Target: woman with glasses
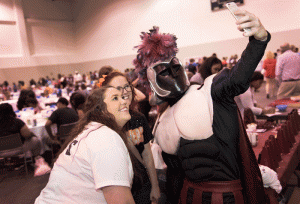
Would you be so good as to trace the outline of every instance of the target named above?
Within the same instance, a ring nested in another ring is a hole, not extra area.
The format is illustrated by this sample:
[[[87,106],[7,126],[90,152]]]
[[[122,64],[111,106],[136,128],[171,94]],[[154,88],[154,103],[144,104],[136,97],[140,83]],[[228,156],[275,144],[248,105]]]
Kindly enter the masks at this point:
[[[160,191],[152,154],[150,145],[150,141],[153,137],[147,121],[144,115],[134,110],[136,104],[132,103],[129,110],[131,118],[128,122],[124,127],[125,131],[127,132],[128,142],[132,144],[133,152],[135,152],[135,155],[139,160],[145,167],[143,174],[143,184],[142,188],[135,188],[135,185],[133,184],[132,192],[134,199],[136,203],[145,204],[153,202],[157,203],[160,196]],[[135,92],[133,88],[130,84],[126,77],[122,73],[118,72],[112,72],[107,76],[102,84],[104,86],[113,87],[122,92],[123,96],[130,101],[135,97]]]

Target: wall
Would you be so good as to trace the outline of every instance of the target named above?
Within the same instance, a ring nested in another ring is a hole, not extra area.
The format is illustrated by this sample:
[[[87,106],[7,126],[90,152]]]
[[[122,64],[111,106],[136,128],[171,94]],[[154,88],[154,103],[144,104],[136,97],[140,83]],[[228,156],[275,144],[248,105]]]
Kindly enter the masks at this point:
[[[131,63],[137,51],[132,48],[140,43],[139,35],[141,31],[147,31],[154,25],[160,26],[160,32],[167,32],[176,34],[179,50],[178,57],[182,60],[191,56],[209,56],[215,51],[219,57],[240,54],[246,45],[248,38],[243,38],[236,28],[233,17],[227,10],[211,11],[210,6],[210,0],[116,0],[76,0],[62,1],[42,0],[0,0],[0,82],[6,79],[11,82],[21,80],[27,82],[32,78],[37,79],[41,76],[57,76],[57,73],[67,74],[72,73],[76,70],[83,72],[98,70],[101,66],[109,64],[121,71],[129,67],[133,67]],[[272,39],[267,49],[275,51],[282,43],[289,42],[299,47],[300,25],[300,0],[244,0],[245,4],[241,8],[254,13],[259,16],[264,25],[272,33]]]
[[[86,0],[76,20],[76,27],[82,29],[77,29],[77,47],[82,55],[84,61],[90,61],[129,55],[135,54],[134,46],[139,44],[140,40],[139,35],[142,30],[146,32],[155,25],[160,27],[160,32],[174,33],[178,38],[177,42],[179,48],[210,43],[243,38],[241,34],[236,28],[235,21],[229,11],[225,9],[212,12],[210,6],[210,0],[141,0],[137,1],[125,0],[114,0],[105,2],[99,1],[88,1]],[[300,29],[300,0],[244,0],[245,4],[241,8],[256,14],[271,33],[285,32]],[[277,40],[276,48],[285,41],[292,43],[299,47],[300,45],[299,39],[294,41],[290,37]],[[230,45],[226,50],[229,56],[237,51]],[[208,52],[203,51],[203,55],[210,55],[213,49],[218,52],[217,48],[210,48]]]
[[[72,59],[75,58],[75,31],[73,18],[71,10],[72,6],[71,2],[66,2],[46,0],[28,0],[24,1],[20,0],[0,0],[0,68],[6,68],[25,67],[47,65],[72,63]]]

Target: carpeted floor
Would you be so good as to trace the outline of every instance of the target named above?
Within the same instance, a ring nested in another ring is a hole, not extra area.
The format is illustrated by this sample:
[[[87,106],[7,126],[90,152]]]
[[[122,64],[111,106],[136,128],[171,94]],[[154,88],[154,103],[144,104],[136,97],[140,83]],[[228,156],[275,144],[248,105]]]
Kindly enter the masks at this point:
[[[33,168],[29,168],[29,173],[27,176],[24,168],[17,171],[9,171],[1,172],[0,181],[0,204],[33,204],[36,198],[40,194],[41,190],[45,187],[48,181],[50,174],[45,175],[38,177],[33,177]]]

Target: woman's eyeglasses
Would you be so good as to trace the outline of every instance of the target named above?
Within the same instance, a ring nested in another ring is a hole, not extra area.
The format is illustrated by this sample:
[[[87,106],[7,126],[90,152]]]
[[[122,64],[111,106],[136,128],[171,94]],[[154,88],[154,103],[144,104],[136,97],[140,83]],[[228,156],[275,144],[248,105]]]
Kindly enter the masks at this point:
[[[122,94],[124,94],[124,90],[126,90],[128,92],[132,92],[132,90],[131,85],[127,84],[123,87],[119,86],[115,87],[114,86],[110,86],[108,87],[112,87],[120,91],[121,91]]]

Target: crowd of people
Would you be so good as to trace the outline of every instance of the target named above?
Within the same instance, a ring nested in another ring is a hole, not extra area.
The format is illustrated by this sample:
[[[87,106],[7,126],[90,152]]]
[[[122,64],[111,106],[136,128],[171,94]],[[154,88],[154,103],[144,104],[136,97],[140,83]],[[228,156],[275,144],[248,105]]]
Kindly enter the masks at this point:
[[[239,111],[243,114],[244,108],[251,108],[255,114],[267,114],[276,110],[261,108],[254,105],[252,93],[259,88],[265,78],[267,85],[266,98],[275,96],[275,87],[279,85],[277,98],[284,98],[300,94],[300,55],[295,47],[285,42],[276,58],[273,52],[268,51],[263,62],[264,75],[256,70],[264,54],[267,45],[271,37],[255,15],[239,9],[236,13],[242,17],[237,22],[238,29],[243,32],[244,27],[250,28],[251,32],[243,33],[244,37],[249,37],[249,42],[240,58],[236,55],[219,59],[215,53],[209,57],[204,57],[197,62],[193,58],[185,68],[176,57],[177,50],[176,37],[170,34],[159,34],[159,27],[154,27],[149,33],[143,32],[141,36],[142,44],[138,46],[138,55],[134,61],[135,69],[127,69],[122,73],[110,66],[104,66],[100,70],[81,75],[78,71],[68,76],[58,74],[57,79],[41,78],[36,82],[32,79],[27,87],[21,80],[17,86],[10,87],[7,81],[0,87],[4,100],[9,100],[12,92],[20,92],[17,104],[19,111],[30,106],[38,113],[45,108],[38,102],[37,96],[47,97],[54,93],[57,97],[57,108],[47,120],[45,127],[49,136],[48,143],[59,146],[54,163],[49,165],[41,158],[39,146],[26,124],[16,117],[11,105],[4,103],[0,105],[0,128],[5,136],[17,132],[21,134],[24,144],[32,153],[37,164],[42,163],[41,167],[37,166],[35,176],[42,175],[51,172],[48,183],[34,203],[87,203],[131,203],[149,204],[154,203],[272,203],[274,198],[264,193],[264,186],[272,188],[275,182],[278,187],[278,179],[272,174],[274,181],[266,183],[261,176],[260,170],[248,140],[242,139]],[[61,125],[76,123],[66,141],[59,140],[59,134],[52,133],[51,124],[57,124],[58,132]],[[163,182],[157,175],[158,163],[164,163],[167,171]],[[151,125],[149,113],[153,106],[158,108],[156,123]],[[160,158],[151,149],[152,142],[159,150]],[[252,163],[248,167],[244,162],[249,156]],[[160,48],[148,50],[151,46]],[[63,97],[66,92],[70,99]],[[152,39],[160,39],[159,43]],[[250,170],[252,175],[246,174]]]

